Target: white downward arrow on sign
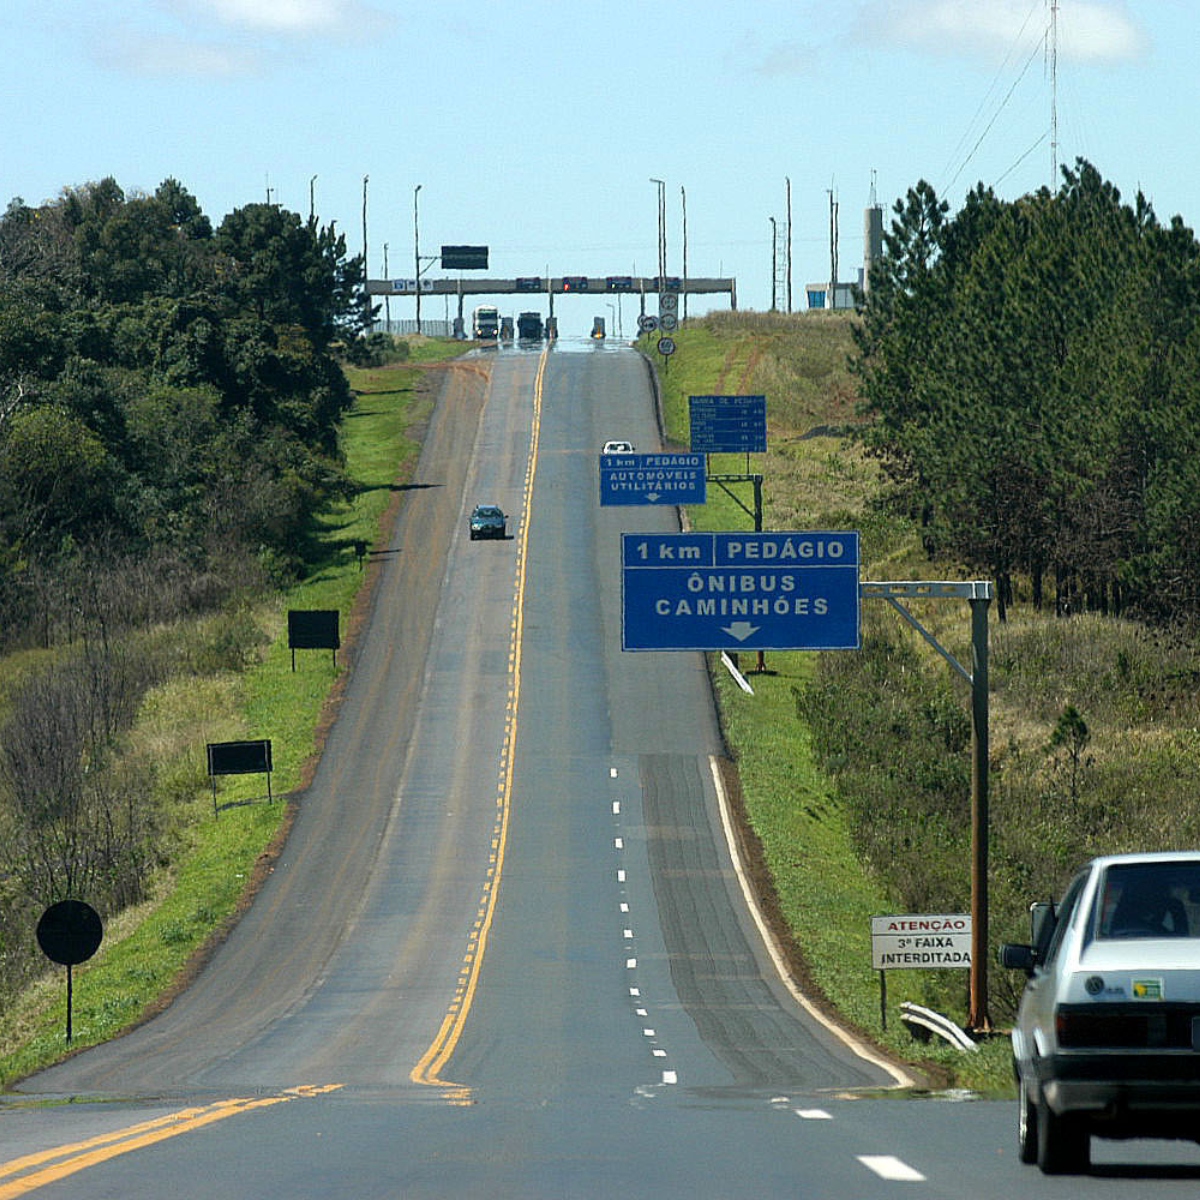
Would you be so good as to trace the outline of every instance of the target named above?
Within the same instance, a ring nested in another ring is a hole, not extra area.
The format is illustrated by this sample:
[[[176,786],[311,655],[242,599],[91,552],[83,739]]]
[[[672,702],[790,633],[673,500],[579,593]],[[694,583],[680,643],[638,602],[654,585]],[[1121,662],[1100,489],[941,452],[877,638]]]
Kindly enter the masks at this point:
[[[733,624],[723,628],[723,631],[740,642],[745,640],[758,631],[759,627],[753,625],[748,622],[736,622]]]
[[[646,498],[650,503],[654,503],[660,498],[660,494],[656,493],[646,493]]]

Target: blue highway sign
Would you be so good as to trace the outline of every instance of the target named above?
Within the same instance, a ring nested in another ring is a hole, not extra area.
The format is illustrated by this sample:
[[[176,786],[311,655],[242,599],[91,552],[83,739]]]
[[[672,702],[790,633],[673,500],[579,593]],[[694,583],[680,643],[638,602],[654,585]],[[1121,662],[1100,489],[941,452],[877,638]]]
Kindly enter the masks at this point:
[[[664,505],[706,504],[706,467],[703,455],[694,453],[678,454],[663,453],[645,454],[601,454],[600,459],[600,506]]]
[[[762,395],[705,395],[689,397],[690,447],[693,452],[706,454],[724,452],[765,453],[767,448],[766,415],[766,397]]]
[[[740,533],[622,534],[622,649],[633,651],[674,650],[831,650],[860,648],[859,534],[852,532],[754,532]]]

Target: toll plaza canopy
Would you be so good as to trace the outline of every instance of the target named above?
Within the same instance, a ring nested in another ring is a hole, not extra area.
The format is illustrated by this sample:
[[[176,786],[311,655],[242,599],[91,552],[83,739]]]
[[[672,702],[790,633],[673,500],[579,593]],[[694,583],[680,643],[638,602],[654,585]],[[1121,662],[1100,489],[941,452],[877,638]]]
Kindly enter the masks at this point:
[[[643,296],[650,294],[726,294],[730,296],[731,307],[736,309],[736,280],[732,278],[649,277],[616,275],[612,276],[577,276],[468,279],[462,278],[419,279],[420,295],[460,296],[477,295],[533,294],[554,295],[581,293],[589,295],[614,294],[633,294]],[[412,277],[387,280],[367,280],[366,290],[369,295],[386,296],[417,296],[418,280]]]

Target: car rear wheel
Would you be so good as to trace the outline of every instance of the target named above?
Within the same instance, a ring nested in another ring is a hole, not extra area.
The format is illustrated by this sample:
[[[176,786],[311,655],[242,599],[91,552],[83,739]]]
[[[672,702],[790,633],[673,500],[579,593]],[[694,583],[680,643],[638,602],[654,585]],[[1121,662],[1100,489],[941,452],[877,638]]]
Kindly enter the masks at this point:
[[[1023,1078],[1019,1078],[1018,1138],[1019,1156],[1022,1163],[1030,1165],[1038,1161],[1038,1140],[1037,1107],[1030,1096],[1028,1086]]]
[[[1043,1174],[1073,1174],[1087,1170],[1090,1160],[1090,1133],[1085,1122],[1079,1116],[1054,1114],[1043,1098],[1036,1106],[1037,1163]]]

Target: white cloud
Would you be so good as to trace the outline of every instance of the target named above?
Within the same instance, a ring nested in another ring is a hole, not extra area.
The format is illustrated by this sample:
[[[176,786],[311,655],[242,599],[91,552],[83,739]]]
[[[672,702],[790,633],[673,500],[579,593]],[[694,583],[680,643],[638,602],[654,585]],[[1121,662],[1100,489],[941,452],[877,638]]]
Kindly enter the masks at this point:
[[[244,48],[196,41],[169,36],[116,35],[97,46],[96,58],[105,67],[139,77],[229,79],[255,74],[259,68],[258,56]]]
[[[260,34],[306,37],[311,36],[356,36],[377,28],[387,20],[382,12],[359,0],[166,0],[170,7],[197,24],[212,24]]]
[[[1015,48],[1032,47],[1045,38],[1051,22],[1048,0],[863,0],[859,7],[856,34],[858,40],[942,54],[968,54],[999,58]],[[1059,58],[1085,62],[1124,62],[1142,57],[1148,51],[1148,36],[1128,14],[1125,4],[1115,0],[1061,0],[1057,15]]]

